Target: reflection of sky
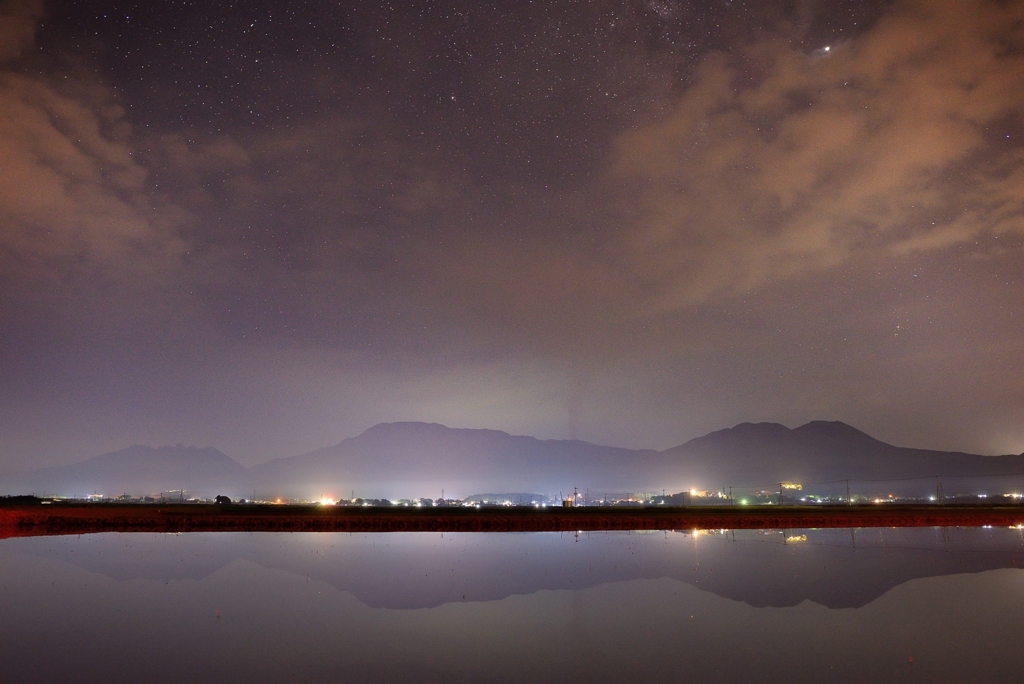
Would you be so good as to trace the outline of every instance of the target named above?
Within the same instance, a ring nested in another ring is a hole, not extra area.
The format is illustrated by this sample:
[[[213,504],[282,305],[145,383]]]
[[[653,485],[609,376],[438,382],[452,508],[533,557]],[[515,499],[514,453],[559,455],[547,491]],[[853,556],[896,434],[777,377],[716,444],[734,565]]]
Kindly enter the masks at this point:
[[[683,674],[716,682],[764,672],[785,673],[788,681],[865,681],[897,679],[1009,681],[1024,628],[1024,588],[1019,571],[1024,545],[1017,530],[857,530],[855,550],[848,530],[742,533],[693,537],[689,534],[513,535],[292,535],[109,535],[5,540],[0,547],[0,660],[10,681],[194,681],[199,678],[226,681],[393,679],[507,681],[575,674],[583,680],[668,680]],[[857,609],[832,609],[802,598],[861,604]]]

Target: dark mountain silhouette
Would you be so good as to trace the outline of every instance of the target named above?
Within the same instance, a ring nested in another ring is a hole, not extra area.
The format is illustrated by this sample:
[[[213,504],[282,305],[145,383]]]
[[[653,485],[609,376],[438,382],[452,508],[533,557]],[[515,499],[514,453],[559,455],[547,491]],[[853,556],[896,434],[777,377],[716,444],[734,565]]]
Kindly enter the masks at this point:
[[[250,489],[275,489],[289,496],[318,496],[318,490],[348,497],[354,489],[357,496],[439,496],[443,487],[449,495],[462,496],[478,491],[570,491],[574,487],[589,489],[591,498],[599,498],[606,492],[656,492],[729,487],[770,487],[783,480],[804,483],[851,479],[870,489],[867,480],[885,480],[887,490],[935,491],[934,483],[920,480],[900,485],[900,478],[945,478],[946,493],[958,492],[957,477],[1021,473],[1024,482],[1024,455],[986,456],[905,448],[884,443],[844,423],[815,421],[794,429],[771,423],[745,423],[695,439],[666,451],[617,449],[579,441],[541,440],[490,430],[451,429],[434,423],[384,423],[332,447],[250,468]]]
[[[744,423],[729,429],[714,432],[663,452],[672,463],[685,464],[686,475],[711,486],[746,485],[768,485],[782,481],[808,483],[850,479],[863,485],[872,480],[889,480],[888,487],[899,489],[901,479],[937,476],[947,481],[951,494],[960,486],[956,481],[966,477],[993,476],[1014,473],[1022,474],[1016,480],[1024,480],[1024,455],[986,456],[956,452],[935,451],[894,446],[878,440],[842,422],[814,421],[794,429],[772,423]],[[920,488],[922,484],[910,482],[907,486]]]
[[[21,493],[31,492],[81,496],[98,493],[113,497],[122,494],[155,494],[183,489],[196,496],[208,496],[224,487],[236,487],[244,478],[246,468],[216,449],[179,446],[152,447],[135,445],[125,449],[99,456],[77,464],[24,472],[0,477],[0,492]]]
[[[336,445],[298,456],[278,459],[246,469],[215,449],[133,447],[74,465],[0,477],[0,493],[151,493],[182,488],[199,493],[247,496],[255,490],[260,497],[317,498],[380,498],[449,497],[462,498],[476,492],[518,492],[567,493],[577,486],[595,500],[608,493],[679,491],[701,489],[771,487],[782,480],[804,483],[852,480],[856,491],[935,492],[936,483],[928,478],[941,477],[944,493],[1024,485],[1024,455],[988,456],[897,447],[878,440],[844,423],[815,421],[794,429],[772,423],[745,423],[700,437],[662,452],[602,446],[576,440],[542,440],[493,430],[448,428],[443,425],[411,422],[381,424]],[[994,477],[1017,472],[1019,477]],[[832,488],[845,490],[845,482]]]
[[[645,472],[658,452],[600,446],[577,440],[540,440],[493,430],[448,428],[438,424],[409,422],[380,424],[340,444],[303,455],[275,460],[249,469],[250,488],[289,496],[317,497],[323,494],[348,497],[354,492],[357,497],[438,497],[442,495],[463,497],[479,491],[519,492],[572,490],[573,486],[624,488],[646,480]]]

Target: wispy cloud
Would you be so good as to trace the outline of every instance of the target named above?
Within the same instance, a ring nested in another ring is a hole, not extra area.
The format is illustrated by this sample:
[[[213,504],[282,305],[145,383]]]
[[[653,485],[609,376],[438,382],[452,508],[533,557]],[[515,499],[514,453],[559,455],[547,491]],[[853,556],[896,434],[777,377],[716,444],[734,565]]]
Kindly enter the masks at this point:
[[[857,254],[884,255],[942,248],[990,235],[1024,231],[1020,141],[1016,138],[1024,112],[1024,7],[1018,4],[974,0],[954,3],[904,2],[858,39],[801,54],[782,38],[765,38],[728,54],[711,54],[668,118],[620,137],[610,172],[611,182],[623,184],[639,198],[633,205],[639,217],[624,246],[637,274],[659,295],[655,308],[671,308],[751,289],[773,279],[795,277],[836,266]]]

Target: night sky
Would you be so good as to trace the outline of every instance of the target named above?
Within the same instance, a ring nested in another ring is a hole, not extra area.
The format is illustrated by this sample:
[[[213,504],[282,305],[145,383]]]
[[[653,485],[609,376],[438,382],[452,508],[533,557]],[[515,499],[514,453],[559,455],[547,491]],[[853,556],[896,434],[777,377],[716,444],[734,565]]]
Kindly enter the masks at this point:
[[[333,444],[382,421],[419,420],[624,446],[663,448],[742,421],[842,420],[897,445],[996,453],[1024,452],[1024,3],[975,0],[894,2],[710,0],[480,2],[35,2],[0,0],[0,471],[66,463],[136,443],[214,445],[246,465]]]

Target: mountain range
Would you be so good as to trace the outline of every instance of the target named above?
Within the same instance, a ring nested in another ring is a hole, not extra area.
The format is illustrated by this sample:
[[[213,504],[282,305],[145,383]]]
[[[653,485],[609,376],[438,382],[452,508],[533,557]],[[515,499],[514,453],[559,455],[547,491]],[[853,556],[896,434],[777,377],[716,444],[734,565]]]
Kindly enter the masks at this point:
[[[774,423],[745,423],[709,434],[663,451],[609,447],[576,440],[545,440],[482,429],[459,429],[419,422],[383,423],[331,447],[246,468],[214,448],[134,446],[72,465],[0,475],[0,494],[46,493],[67,495],[106,494],[150,494],[183,489],[195,496],[228,495],[311,499],[360,497],[367,498],[461,498],[479,492],[567,492],[577,487],[595,500],[608,493],[770,488],[780,482],[819,483],[817,490],[839,489],[850,479],[855,488],[935,492],[938,477],[945,492],[955,493],[966,488],[1024,485],[1024,454],[995,456],[906,448],[887,444],[841,422],[814,421],[793,429]]]

